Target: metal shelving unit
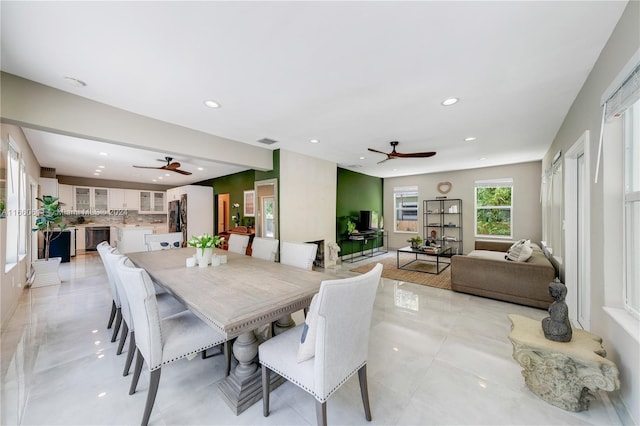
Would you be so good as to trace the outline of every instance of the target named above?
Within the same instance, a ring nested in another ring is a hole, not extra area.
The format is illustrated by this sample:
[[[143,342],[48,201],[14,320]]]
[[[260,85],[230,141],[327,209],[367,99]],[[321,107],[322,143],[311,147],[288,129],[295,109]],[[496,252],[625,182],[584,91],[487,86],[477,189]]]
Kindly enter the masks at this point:
[[[425,245],[432,244],[442,247],[452,247],[449,256],[459,254],[463,254],[462,212],[462,199],[443,199],[423,200],[423,229]]]

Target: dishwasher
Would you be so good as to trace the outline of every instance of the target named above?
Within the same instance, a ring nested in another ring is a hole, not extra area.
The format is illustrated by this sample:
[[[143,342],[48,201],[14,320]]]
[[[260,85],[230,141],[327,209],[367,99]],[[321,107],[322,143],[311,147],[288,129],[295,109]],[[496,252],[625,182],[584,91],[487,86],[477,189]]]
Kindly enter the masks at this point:
[[[85,251],[97,251],[97,245],[104,241],[109,243],[110,239],[110,226],[95,226],[93,227],[86,227],[85,234]]]

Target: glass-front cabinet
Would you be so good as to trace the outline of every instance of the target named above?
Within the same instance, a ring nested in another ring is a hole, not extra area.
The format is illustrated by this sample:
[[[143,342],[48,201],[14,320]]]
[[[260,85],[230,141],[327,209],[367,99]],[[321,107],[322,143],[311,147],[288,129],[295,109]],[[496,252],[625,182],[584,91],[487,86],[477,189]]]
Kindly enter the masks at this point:
[[[146,191],[142,190],[144,191],[140,191],[140,204],[139,213],[166,213],[166,196],[165,192],[153,191]]]
[[[75,210],[79,211],[79,214],[93,214],[101,212],[105,212],[108,210],[109,192],[108,188],[100,188],[75,186],[73,191],[74,205]]]

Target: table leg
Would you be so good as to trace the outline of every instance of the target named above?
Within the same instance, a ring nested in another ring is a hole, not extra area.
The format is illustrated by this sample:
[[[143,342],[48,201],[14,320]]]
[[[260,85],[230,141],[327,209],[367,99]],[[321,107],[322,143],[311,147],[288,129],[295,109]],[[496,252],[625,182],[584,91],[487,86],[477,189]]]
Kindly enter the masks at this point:
[[[278,335],[289,329],[294,327],[295,323],[293,319],[291,314],[287,314],[276,321],[274,325],[274,335]]]
[[[219,383],[218,387],[224,400],[237,416],[262,398],[261,370],[255,360],[258,353],[258,348],[259,342],[253,330],[241,334],[236,340],[233,346],[233,354],[239,363],[229,376]],[[275,388],[284,382],[282,378],[276,374],[271,374],[271,389]]]

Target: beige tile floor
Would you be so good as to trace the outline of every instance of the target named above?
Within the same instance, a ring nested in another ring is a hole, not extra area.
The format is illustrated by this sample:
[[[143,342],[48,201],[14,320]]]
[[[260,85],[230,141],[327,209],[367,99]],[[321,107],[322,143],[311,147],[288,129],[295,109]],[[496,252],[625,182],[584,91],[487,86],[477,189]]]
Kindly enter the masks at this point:
[[[575,424],[616,425],[620,422],[606,394],[600,392],[588,411],[579,413],[567,412],[542,402],[526,388],[507,337],[511,327],[506,314],[517,313],[541,320],[546,311],[383,278],[376,300],[371,329],[368,369],[373,425],[562,425]],[[26,290],[15,313],[1,333],[1,371],[2,401],[0,425],[123,425],[140,424],[149,377],[143,373],[136,395],[128,396],[129,378],[121,375],[125,355],[115,356],[117,343],[111,343],[106,324],[110,308],[110,292],[100,258],[92,254],[80,256],[60,269],[63,285]],[[219,396],[216,383],[223,378],[223,361],[220,356],[207,359],[181,360],[163,369],[157,400],[150,421],[150,425],[315,425],[314,398],[288,382],[272,393],[269,418],[262,417],[262,404],[258,403],[236,417]],[[364,418],[357,381],[354,376],[328,401],[328,420],[331,425],[368,425]],[[345,264],[328,270],[340,277],[353,275],[348,269],[354,265]]]

